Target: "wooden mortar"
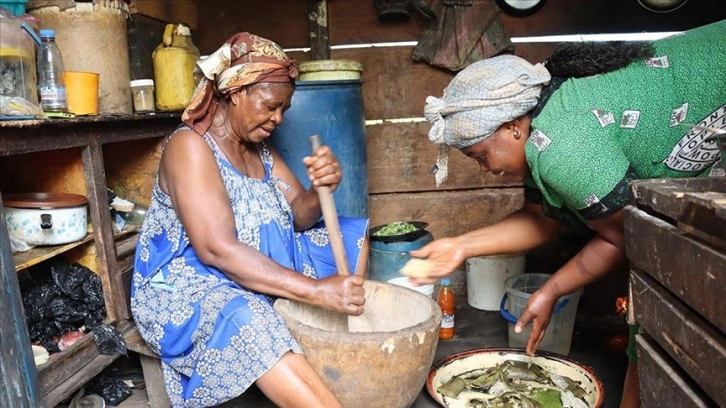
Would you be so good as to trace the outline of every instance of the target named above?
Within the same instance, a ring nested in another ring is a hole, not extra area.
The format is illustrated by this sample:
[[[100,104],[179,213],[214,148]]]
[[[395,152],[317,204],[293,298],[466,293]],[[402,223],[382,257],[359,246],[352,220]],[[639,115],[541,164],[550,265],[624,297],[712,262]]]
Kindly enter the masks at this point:
[[[439,307],[431,298],[411,289],[382,282],[368,280],[364,285],[366,292],[366,307],[364,316],[370,326],[370,332],[349,332],[346,315],[307,304],[286,299],[278,299],[273,306],[282,317],[310,363],[326,384],[346,408],[367,408],[376,407],[397,408],[411,407],[424,385],[434,358],[438,341],[438,333],[442,317]]]

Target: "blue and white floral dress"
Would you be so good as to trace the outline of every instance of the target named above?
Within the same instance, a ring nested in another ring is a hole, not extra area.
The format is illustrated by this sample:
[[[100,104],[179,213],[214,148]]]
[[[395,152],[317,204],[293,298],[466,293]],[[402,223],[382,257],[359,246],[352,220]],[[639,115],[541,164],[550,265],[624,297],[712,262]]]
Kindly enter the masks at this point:
[[[149,347],[161,357],[166,388],[174,407],[203,407],[217,405],[240,395],[288,351],[302,353],[282,320],[272,307],[274,298],[247,289],[232,281],[221,271],[202,262],[197,255],[168,195],[161,190],[157,181],[153,186],[151,203],[141,231],[136,253],[131,292],[131,310],[139,330]],[[231,165],[211,137],[204,136],[213,151],[233,209],[238,240],[259,251],[285,267],[293,269],[309,277],[324,278],[337,272],[326,230],[322,222],[302,233],[294,233],[292,211],[280,188],[290,188],[279,179],[272,177],[273,157],[263,142],[257,147],[265,169],[265,176],[262,180],[246,177]],[[340,217],[340,225],[349,264],[354,268],[358,263],[369,220]]]

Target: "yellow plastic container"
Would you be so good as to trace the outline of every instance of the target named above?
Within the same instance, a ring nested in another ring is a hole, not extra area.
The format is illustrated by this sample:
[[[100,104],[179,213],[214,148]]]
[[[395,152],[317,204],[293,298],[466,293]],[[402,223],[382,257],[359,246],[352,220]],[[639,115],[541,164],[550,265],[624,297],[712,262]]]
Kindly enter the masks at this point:
[[[67,97],[68,111],[77,115],[97,115],[99,110],[98,108],[99,92],[99,73],[91,72],[65,71],[64,75]]]
[[[174,111],[183,110],[191,100],[195,89],[194,67],[200,56],[198,48],[193,44],[189,27],[183,24],[167,24],[164,33],[162,43],[156,48],[152,54],[154,73],[156,108],[161,111]]]

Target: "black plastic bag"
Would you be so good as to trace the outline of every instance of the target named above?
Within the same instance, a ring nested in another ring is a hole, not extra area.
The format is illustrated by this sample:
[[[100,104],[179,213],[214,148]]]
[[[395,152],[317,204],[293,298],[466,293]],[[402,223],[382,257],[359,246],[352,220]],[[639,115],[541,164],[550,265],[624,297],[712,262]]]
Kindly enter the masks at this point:
[[[57,345],[58,339],[65,333],[85,327],[91,330],[103,322],[106,314],[104,299],[100,277],[87,268],[79,264],[69,264],[60,260],[54,260],[36,265],[30,269],[30,280],[23,283],[21,290],[28,328],[31,341],[41,343],[50,353],[59,351]]]
[[[115,406],[119,404],[132,395],[132,391],[130,387],[120,379],[101,374],[88,382],[85,387],[86,391],[86,394],[96,394],[101,396],[108,405]]]
[[[120,332],[112,326],[105,324],[100,324],[93,329],[94,339],[101,354],[108,355],[120,354],[127,355],[127,350],[125,342]]]

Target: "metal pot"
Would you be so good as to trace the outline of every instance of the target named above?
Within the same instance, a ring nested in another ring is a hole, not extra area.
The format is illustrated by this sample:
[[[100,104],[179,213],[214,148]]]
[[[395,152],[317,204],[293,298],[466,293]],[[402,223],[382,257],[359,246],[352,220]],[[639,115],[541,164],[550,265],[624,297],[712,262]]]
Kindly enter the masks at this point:
[[[87,232],[87,206],[88,200],[82,195],[62,193],[22,193],[18,194],[9,194],[3,197],[3,204],[5,208],[5,215],[9,237],[23,241],[31,245],[58,245],[74,242],[84,238]]]

